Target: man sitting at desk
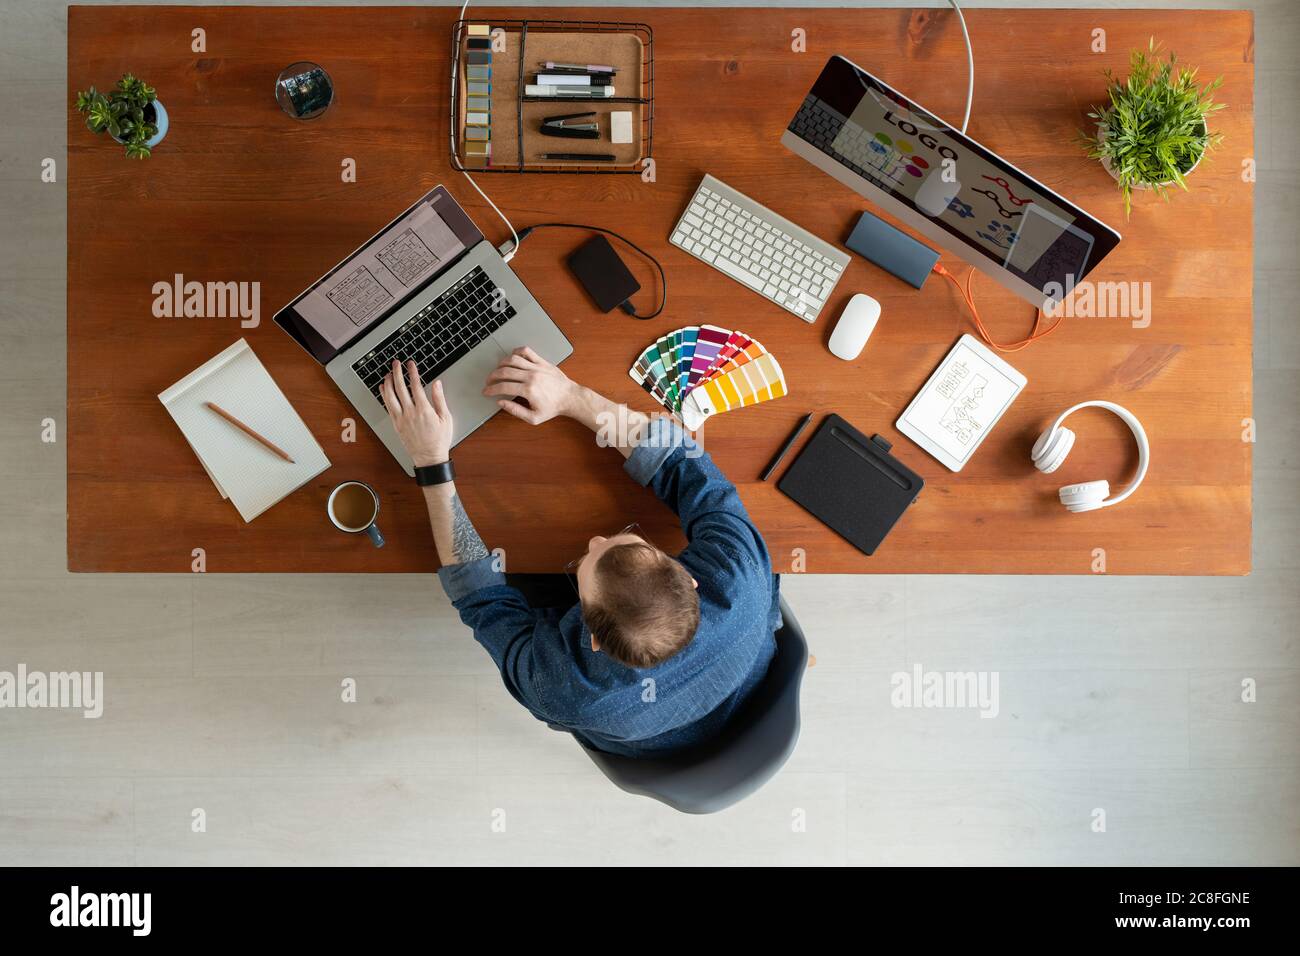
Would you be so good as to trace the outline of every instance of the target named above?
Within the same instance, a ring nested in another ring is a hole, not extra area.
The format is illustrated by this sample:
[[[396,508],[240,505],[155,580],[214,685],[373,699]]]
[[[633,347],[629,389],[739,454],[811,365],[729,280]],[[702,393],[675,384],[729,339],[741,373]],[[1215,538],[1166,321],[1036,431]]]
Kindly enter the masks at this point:
[[[485,390],[507,413],[536,426],[560,415],[573,418],[611,441],[626,458],[625,471],[678,514],[689,545],[678,557],[670,556],[635,533],[592,537],[576,571],[579,603],[566,611],[533,608],[520,591],[509,585],[467,516],[452,481],[423,488],[440,561],[439,579],[463,621],[499,667],[507,689],[540,720],[571,733],[588,747],[628,756],[657,755],[698,744],[716,734],[762,680],[775,652],[774,632],[780,625],[778,585],[763,538],[750,520],[735,489],[706,455],[687,456],[682,430],[665,419],[652,420],[569,380],[563,372],[525,347],[508,356],[490,376]],[[448,461],[453,422],[438,381],[428,395],[412,362],[402,369],[396,362],[380,389],[396,430],[418,468]]]

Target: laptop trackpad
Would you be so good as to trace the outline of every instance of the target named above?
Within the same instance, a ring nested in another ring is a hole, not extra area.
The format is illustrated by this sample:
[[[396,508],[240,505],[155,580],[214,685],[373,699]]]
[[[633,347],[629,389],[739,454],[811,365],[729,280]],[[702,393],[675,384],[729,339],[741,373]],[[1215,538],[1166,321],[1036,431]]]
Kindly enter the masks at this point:
[[[457,361],[443,377],[444,393],[454,421],[454,441],[458,442],[485,421],[498,410],[495,398],[482,395],[488,376],[497,366],[505,353],[489,338]]]

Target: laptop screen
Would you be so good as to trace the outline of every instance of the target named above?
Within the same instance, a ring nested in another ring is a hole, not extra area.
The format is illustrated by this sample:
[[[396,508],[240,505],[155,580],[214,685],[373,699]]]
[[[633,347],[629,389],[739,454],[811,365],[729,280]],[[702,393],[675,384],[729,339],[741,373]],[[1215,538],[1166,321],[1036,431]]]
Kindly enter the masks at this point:
[[[484,237],[443,186],[439,186],[424,196],[274,316],[277,323],[324,365],[396,310]]]

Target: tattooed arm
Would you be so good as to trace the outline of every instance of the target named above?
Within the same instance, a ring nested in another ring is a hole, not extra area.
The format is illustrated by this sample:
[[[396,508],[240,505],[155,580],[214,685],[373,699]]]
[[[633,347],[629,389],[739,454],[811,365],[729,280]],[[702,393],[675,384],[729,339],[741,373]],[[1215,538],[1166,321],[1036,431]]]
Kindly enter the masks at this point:
[[[395,429],[416,466],[435,465],[448,460],[453,429],[452,419],[439,381],[427,390],[421,381],[418,369],[414,362],[407,362],[405,367],[395,360],[390,372],[381,383],[381,395]],[[454,481],[423,488],[436,546],[441,563],[445,566],[468,563],[490,555],[470,521],[456,492]]]
[[[487,557],[489,552],[470,520],[456,491],[454,481],[447,484],[425,487],[424,492],[434,538],[440,561],[443,565],[460,564]]]
[[[562,645],[562,637],[552,622],[547,630],[540,625],[541,617],[518,590],[509,586],[496,557],[490,553],[472,524],[452,482],[422,488],[441,566],[437,578],[464,622],[496,663],[510,692],[541,719],[563,723],[567,716],[547,700],[546,686],[551,676],[537,667],[539,641],[553,652]],[[418,369],[412,362],[403,367],[396,363],[381,384],[381,395],[399,437],[416,466],[436,465],[449,459],[453,420],[439,381],[427,389],[420,380]]]

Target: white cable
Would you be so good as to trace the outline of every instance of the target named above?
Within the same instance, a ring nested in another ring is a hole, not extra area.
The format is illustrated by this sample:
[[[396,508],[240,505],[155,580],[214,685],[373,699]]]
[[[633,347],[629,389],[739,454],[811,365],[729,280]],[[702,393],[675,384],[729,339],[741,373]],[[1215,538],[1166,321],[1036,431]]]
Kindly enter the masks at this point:
[[[505,223],[512,233],[514,246],[503,256],[504,261],[509,262],[514,256],[519,246],[520,241],[517,232],[509,220],[475,182],[466,170],[461,170],[469,182],[479,194]]]
[[[973,52],[967,26],[963,12],[957,0],[948,1],[957,14],[962,31],[968,59],[968,89],[963,120],[960,131],[965,134],[968,126],[973,100],[974,74]],[[513,247],[503,257],[505,262],[509,262],[518,250],[520,242],[517,232],[510,221],[472,178],[466,169],[461,169],[462,173],[470,184],[509,228],[513,239]],[[464,0],[458,18],[463,21],[470,0]],[[458,79],[457,62],[453,64],[453,83]],[[453,151],[455,133],[453,122],[452,127],[452,139]]]
[[[960,130],[962,134],[966,133],[971,111],[973,96],[974,74],[973,51],[963,12],[957,0],[949,0],[950,5],[957,13],[963,34],[968,58],[968,90],[964,117]]]
[[[509,262],[518,250],[520,242],[517,232],[510,221],[472,178],[466,169],[462,168],[461,172],[470,184],[509,228],[513,238],[513,247],[503,255],[504,262]],[[453,62],[453,84],[458,83],[458,73],[459,55]],[[463,21],[470,0],[464,0],[457,21]],[[453,154],[455,151],[455,116],[451,123],[451,133]]]

